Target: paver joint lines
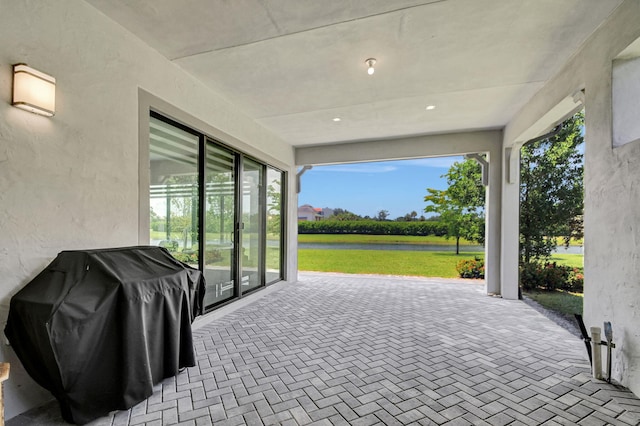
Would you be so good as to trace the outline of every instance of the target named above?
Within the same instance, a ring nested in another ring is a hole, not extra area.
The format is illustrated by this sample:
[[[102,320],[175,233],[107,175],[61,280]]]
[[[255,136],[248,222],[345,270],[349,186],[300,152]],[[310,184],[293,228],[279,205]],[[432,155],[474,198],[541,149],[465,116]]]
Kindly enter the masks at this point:
[[[485,296],[482,285],[455,280],[307,273],[301,273],[298,284],[288,285],[193,332],[198,365],[157,385],[153,397],[126,412],[120,412],[95,421],[93,425],[240,425],[477,424],[606,424],[636,425],[640,423],[640,401],[628,391],[590,379],[582,342],[524,303]],[[8,426],[34,423],[20,423],[10,420]]]

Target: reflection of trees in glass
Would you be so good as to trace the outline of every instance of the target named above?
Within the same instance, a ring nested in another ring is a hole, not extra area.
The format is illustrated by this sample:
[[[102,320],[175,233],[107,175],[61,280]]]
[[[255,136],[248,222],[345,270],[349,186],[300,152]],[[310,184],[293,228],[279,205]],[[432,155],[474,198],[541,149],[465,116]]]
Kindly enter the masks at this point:
[[[265,257],[266,263],[265,279],[267,283],[272,282],[281,278],[282,264],[283,260],[282,243],[282,221],[283,197],[282,192],[283,173],[270,167],[267,167],[266,182],[267,182],[266,193],[266,212],[267,218],[266,222],[267,242]]]
[[[167,199],[167,210],[165,218],[166,224],[166,234],[168,240],[178,240],[183,250],[190,248],[190,245],[196,243],[198,239],[198,187],[196,175],[174,175],[165,180]]]
[[[230,240],[234,225],[234,213],[235,209],[233,185],[233,174],[229,171],[216,173],[210,171],[207,177],[207,188],[206,199],[207,203],[206,218],[206,232],[216,234],[212,237],[219,239],[221,242]]]
[[[281,203],[282,193],[280,181],[279,179],[274,179],[267,187],[267,232],[270,234],[274,234],[279,235],[281,231]]]
[[[165,217],[163,217],[157,214],[153,209],[153,207],[150,207],[150,226],[152,231],[164,231],[166,226],[166,222]]]

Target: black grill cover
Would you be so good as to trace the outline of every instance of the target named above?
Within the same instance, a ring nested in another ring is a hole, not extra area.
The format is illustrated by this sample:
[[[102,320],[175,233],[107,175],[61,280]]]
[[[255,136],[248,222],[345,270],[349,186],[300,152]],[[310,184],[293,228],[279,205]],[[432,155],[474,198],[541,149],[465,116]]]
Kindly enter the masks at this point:
[[[150,396],[155,384],[178,373],[180,368],[196,365],[190,324],[201,311],[205,285],[201,272],[177,261],[162,247],[132,247],[123,248],[61,252],[51,264],[12,298],[5,333],[26,370],[35,381],[51,392],[59,401],[63,417],[68,422],[83,424],[117,409],[127,409]]]

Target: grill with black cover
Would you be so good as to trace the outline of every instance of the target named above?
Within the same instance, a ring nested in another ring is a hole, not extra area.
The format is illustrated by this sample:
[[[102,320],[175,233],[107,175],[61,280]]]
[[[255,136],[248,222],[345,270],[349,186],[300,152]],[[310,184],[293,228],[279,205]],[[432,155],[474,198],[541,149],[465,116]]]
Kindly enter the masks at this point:
[[[127,409],[150,396],[154,385],[166,378],[176,375],[182,368],[196,365],[190,324],[196,315],[201,313],[205,287],[204,278],[200,271],[174,259],[165,248],[140,246],[134,247],[61,252],[54,261],[11,299],[9,316],[5,331],[10,343],[27,371],[34,380],[53,394],[59,402],[63,418],[69,422],[83,424],[117,409]]]

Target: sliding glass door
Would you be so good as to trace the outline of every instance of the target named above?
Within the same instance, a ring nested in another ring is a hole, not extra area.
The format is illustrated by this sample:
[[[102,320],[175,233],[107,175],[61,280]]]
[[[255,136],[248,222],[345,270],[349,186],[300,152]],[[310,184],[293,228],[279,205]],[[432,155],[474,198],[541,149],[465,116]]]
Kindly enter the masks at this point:
[[[150,119],[150,242],[167,248],[175,258],[203,271],[206,280],[205,309],[209,310],[268,284],[284,279],[283,189],[286,176],[284,172],[223,145],[194,130],[153,113]]]
[[[150,121],[150,228],[150,243],[167,248],[178,260],[197,267],[199,260],[197,245],[199,239],[198,226],[198,206],[199,200],[198,159],[200,136],[176,127],[152,117]]]
[[[265,262],[266,266],[265,275],[266,284],[277,281],[282,280],[282,268],[284,256],[283,245],[283,236],[282,222],[284,177],[284,173],[272,167],[267,167],[266,178],[266,245]]]
[[[205,306],[209,306],[221,303],[236,296],[235,264],[236,240],[235,234],[236,212],[236,172],[235,155],[230,151],[208,141],[206,145],[205,186],[205,203],[206,207],[204,217],[205,240],[204,249],[204,266],[206,283]]]
[[[242,294],[264,285],[262,266],[262,261],[264,249],[262,242],[264,234],[262,223],[265,211],[262,194],[264,166],[248,158],[243,158],[242,178],[243,190],[242,199],[241,250]]]

